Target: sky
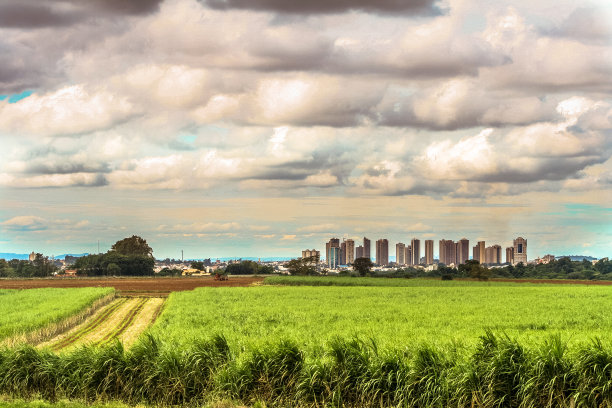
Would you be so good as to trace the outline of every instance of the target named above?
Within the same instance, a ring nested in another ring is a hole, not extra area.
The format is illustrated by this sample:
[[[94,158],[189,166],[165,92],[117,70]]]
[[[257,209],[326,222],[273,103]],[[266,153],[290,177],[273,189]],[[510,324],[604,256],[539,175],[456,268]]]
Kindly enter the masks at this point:
[[[546,254],[612,256],[612,6],[608,1],[530,0],[310,0],[90,0],[2,0],[0,12],[0,252],[64,254],[105,251],[116,241],[135,234],[145,238],[158,258],[186,258],[297,256],[306,248],[324,249],[329,238],[389,238],[392,256],[395,244],[417,238],[437,240],[466,238],[509,247],[518,235],[527,239],[529,260]]]

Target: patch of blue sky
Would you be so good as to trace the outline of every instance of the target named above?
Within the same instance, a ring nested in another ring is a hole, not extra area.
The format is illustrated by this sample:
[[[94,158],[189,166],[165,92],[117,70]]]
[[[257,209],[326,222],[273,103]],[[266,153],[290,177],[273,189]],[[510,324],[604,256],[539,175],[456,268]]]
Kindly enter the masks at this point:
[[[612,213],[612,207],[598,205],[598,204],[569,203],[564,205],[567,210],[567,212],[576,214],[579,213],[586,213],[584,212],[593,213]]]
[[[8,103],[15,103],[19,101],[32,95],[34,91],[28,90],[17,94],[5,95],[0,95],[0,101],[2,101],[8,98]]]
[[[183,134],[185,135],[181,135],[178,137],[179,141],[183,142],[184,143],[190,144],[194,143],[197,139],[197,135],[187,134]]]

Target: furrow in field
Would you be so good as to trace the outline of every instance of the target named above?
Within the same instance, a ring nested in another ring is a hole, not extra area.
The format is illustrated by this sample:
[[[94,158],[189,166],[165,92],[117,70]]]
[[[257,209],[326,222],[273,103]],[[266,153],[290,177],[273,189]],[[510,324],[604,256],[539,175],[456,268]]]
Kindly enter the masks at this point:
[[[140,334],[145,331],[148,327],[154,323],[165,303],[166,298],[150,298],[148,302],[146,303],[137,317],[129,327],[118,337],[124,345],[129,346],[135,342]]]
[[[116,326],[112,330],[108,331],[104,337],[103,337],[92,344],[96,346],[105,344],[117,337],[121,335],[125,330],[131,324],[147,302],[149,298],[139,298],[136,303]]]
[[[57,351],[72,344],[93,331],[102,324],[120,307],[126,302],[126,299],[118,299],[104,308],[91,319],[82,325],[78,326],[64,335],[53,341],[41,344],[42,347],[46,346],[50,346],[53,351]]]

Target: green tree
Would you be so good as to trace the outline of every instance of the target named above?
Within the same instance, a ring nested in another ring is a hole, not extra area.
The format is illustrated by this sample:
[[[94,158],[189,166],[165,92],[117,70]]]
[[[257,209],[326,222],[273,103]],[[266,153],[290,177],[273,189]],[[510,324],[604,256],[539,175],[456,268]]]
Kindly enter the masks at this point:
[[[353,269],[358,272],[360,276],[366,276],[370,271],[373,266],[373,264],[370,258],[365,257],[362,257],[355,259],[353,265]]]
[[[34,267],[33,276],[38,277],[44,277],[51,276],[58,268],[46,257],[39,253],[37,253],[33,262],[32,263]]]
[[[153,251],[151,247],[147,244],[146,240],[138,236],[134,235],[133,236],[116,242],[112,247],[111,250],[116,252],[122,255],[137,255],[153,257]]]
[[[461,274],[466,275],[472,278],[480,280],[486,280],[490,277],[491,273],[488,268],[484,267],[485,266],[480,265],[479,261],[475,260],[468,260],[463,264],[459,265],[458,269]]]
[[[196,269],[200,271],[204,271],[205,269],[205,267],[204,262],[200,261],[195,261],[191,262],[191,268]]]
[[[106,268],[106,271],[108,275],[113,276],[120,275],[121,273],[121,268],[115,263],[109,263]]]
[[[288,270],[291,275],[312,275],[317,274],[316,269],[316,257],[308,257],[304,258],[299,258],[290,260],[285,266]]]

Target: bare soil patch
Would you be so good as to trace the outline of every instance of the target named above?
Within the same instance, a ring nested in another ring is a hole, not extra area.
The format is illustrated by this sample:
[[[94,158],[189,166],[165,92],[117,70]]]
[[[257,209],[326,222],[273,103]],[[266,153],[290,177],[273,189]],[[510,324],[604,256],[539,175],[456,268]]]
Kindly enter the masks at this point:
[[[224,281],[215,281],[213,277],[208,277],[154,278],[123,278],[119,277],[99,278],[49,278],[27,279],[0,279],[0,288],[5,289],[23,289],[52,287],[61,288],[96,287],[112,287],[119,291],[128,293],[131,291],[148,292],[153,296],[163,296],[163,292],[167,292],[192,290],[198,287],[243,287],[261,283],[264,277],[236,277],[230,276],[228,280]]]

